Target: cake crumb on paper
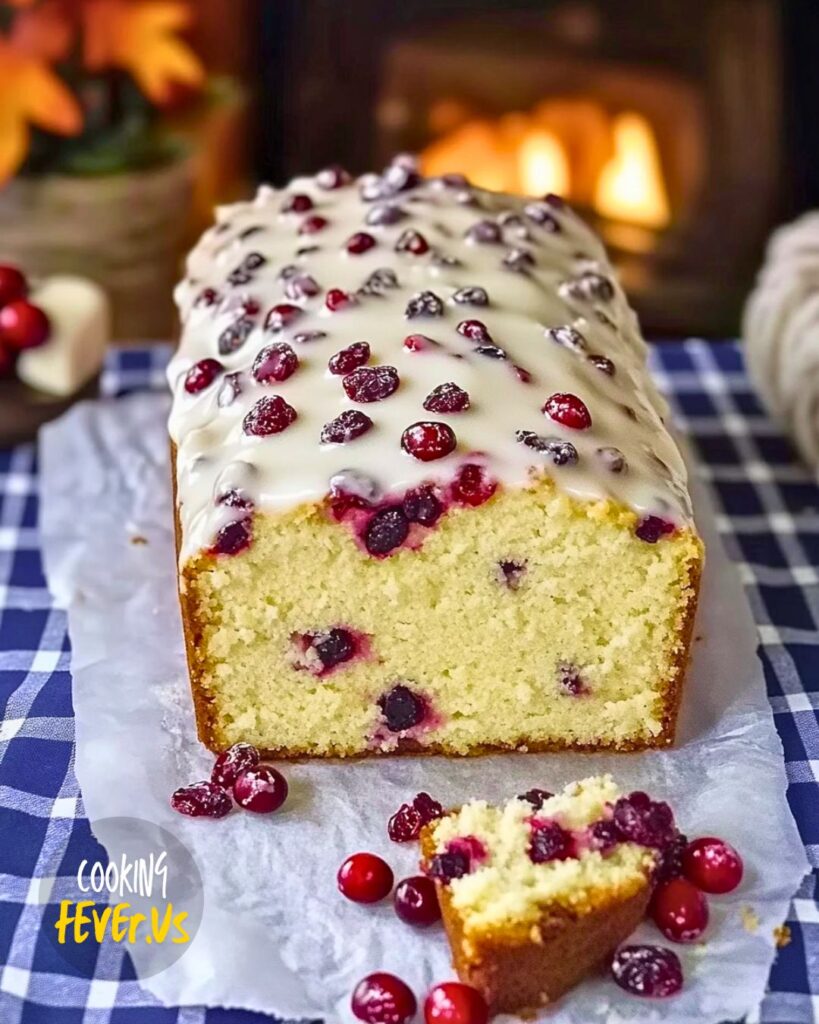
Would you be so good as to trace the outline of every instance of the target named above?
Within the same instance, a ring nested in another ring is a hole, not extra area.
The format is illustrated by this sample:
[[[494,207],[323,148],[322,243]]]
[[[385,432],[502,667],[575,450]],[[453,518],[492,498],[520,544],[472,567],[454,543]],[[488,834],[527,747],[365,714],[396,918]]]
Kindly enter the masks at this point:
[[[759,918],[755,911],[750,906],[746,906],[741,909],[741,917],[743,926],[746,931],[751,934],[755,933],[758,929],[760,923]]]
[[[783,924],[773,928],[773,934],[775,946],[780,949],[790,944],[792,937],[791,930],[788,925]]]
[[[141,535],[133,535],[130,539],[131,545],[148,545],[148,539]]]

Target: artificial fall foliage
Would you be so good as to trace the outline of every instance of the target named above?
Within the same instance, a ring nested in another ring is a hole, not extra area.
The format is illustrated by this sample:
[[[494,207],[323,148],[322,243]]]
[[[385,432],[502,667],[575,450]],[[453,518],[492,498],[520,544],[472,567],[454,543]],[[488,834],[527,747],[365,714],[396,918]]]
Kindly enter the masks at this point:
[[[0,32],[0,184],[19,170],[29,153],[32,126],[57,136],[78,136],[84,129],[84,116],[75,88],[82,85],[82,72],[95,76],[127,72],[150,103],[160,107],[171,100],[178,85],[197,90],[204,82],[204,69],[192,49],[177,35],[189,26],[192,17],[189,5],[181,0],[9,0],[0,4],[7,32]]]

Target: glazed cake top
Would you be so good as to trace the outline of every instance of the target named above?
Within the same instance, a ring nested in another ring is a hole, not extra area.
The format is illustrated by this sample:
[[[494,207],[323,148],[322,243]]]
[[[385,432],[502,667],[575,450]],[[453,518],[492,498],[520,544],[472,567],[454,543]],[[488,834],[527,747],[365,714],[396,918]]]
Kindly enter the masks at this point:
[[[253,200],[217,209],[217,219],[188,257],[187,275],[175,292],[183,326],[180,345],[168,369],[174,399],[169,429],[176,446],[183,561],[212,545],[219,530],[242,513],[241,507],[280,509],[323,499],[338,484],[371,497],[399,495],[423,481],[450,482],[464,464],[476,464],[503,487],[526,485],[534,472],[547,473],[564,490],[583,499],[613,499],[638,513],[678,525],[690,522],[685,466],[662,420],[666,408],[645,371],[645,344],[599,240],[558,197],[530,200],[472,188],[459,176],[422,180],[407,158],[398,158],[384,173],[353,180],[336,168],[294,180],[282,191],[263,185]]]

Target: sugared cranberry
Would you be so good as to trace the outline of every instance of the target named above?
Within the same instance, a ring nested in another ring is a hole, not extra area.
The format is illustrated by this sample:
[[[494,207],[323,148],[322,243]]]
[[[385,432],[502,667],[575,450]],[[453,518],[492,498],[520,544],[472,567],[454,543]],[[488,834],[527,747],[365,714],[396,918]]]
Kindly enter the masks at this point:
[[[331,288],[327,293],[325,300],[325,305],[331,312],[335,312],[355,303],[355,298],[344,290],[337,288]]]
[[[301,223],[298,230],[298,234],[314,234],[319,232],[328,226],[328,219],[316,213],[305,218]]]
[[[220,300],[220,296],[216,289],[210,287],[206,287],[198,294],[194,302],[194,307],[210,307],[216,305]]]
[[[634,791],[629,796],[619,798],[614,805],[613,818],[622,839],[652,848],[662,849],[672,840],[676,833],[673,813],[667,803],[652,800],[643,791]]]
[[[256,747],[248,743],[239,742],[224,750],[217,757],[211,775],[211,781],[225,789],[231,789],[240,773],[246,769],[257,765],[260,760],[260,754]]]
[[[281,213],[303,213],[312,209],[314,204],[310,196],[302,193],[295,193],[286,197],[281,206]]]
[[[395,392],[399,385],[400,381],[398,373],[394,367],[385,365],[374,367],[362,366],[345,376],[342,381],[342,385],[347,395],[351,400],[362,403],[371,403],[386,399]]]
[[[489,303],[489,299],[488,294],[484,288],[477,286],[467,286],[456,291],[452,297],[455,302],[459,304],[468,305],[479,307],[486,307]]]
[[[403,342],[403,347],[409,351],[414,352],[420,352],[429,350],[440,347],[438,342],[421,334],[411,334],[406,337]]]
[[[502,241],[502,233],[498,224],[493,221],[487,220],[481,220],[472,225],[466,232],[466,239],[472,242],[494,244]]]
[[[342,187],[351,181],[351,176],[342,166],[335,164],[327,167],[318,172],[315,177],[316,184],[321,188],[327,190],[333,190]]]
[[[398,277],[391,268],[376,268],[367,278],[364,283],[358,291],[361,295],[379,296],[383,295],[388,291],[399,287]]]
[[[242,316],[223,330],[218,339],[218,350],[220,355],[228,355],[240,349],[245,343],[254,326],[253,320],[246,316]]]
[[[588,429],[593,423],[588,409],[581,399],[571,393],[557,393],[550,396],[541,410],[552,419],[562,425],[571,429],[581,430]]]
[[[367,976],[360,981],[354,990],[351,1001],[351,1008],[355,1017],[367,1024],[407,1024],[417,1012],[417,1002],[411,990],[402,980],[391,974],[384,972],[378,972]]]
[[[506,351],[495,344],[477,346],[474,351],[481,356],[498,360],[504,360],[508,357]]]
[[[317,655],[325,669],[330,669],[353,658],[357,651],[357,645],[354,637],[349,630],[337,627],[329,630],[310,635],[310,645]]]
[[[709,917],[707,900],[697,887],[685,878],[676,878],[657,886],[653,896],[651,910],[653,919],[666,938],[676,942],[692,942],[700,938],[707,926]]]
[[[292,342],[299,344],[307,344],[316,341],[321,340],[327,336],[326,332],[319,330],[307,330],[309,331],[298,332],[292,335]]]
[[[403,879],[397,887],[394,896],[394,907],[399,918],[405,922],[417,927],[427,927],[440,919],[441,913],[434,882],[429,878],[420,875]]]
[[[197,394],[209,386],[223,370],[222,364],[214,359],[206,358],[193,365],[188,371],[185,377],[184,384],[185,391],[190,394]]]
[[[237,372],[233,372],[225,375],[217,393],[217,404],[221,409],[230,406],[241,392],[242,388],[241,383],[241,374]]]
[[[518,430],[515,435],[518,442],[548,457],[555,466],[575,465],[578,461],[579,457],[576,447],[572,444],[557,437],[548,437],[524,430]]]
[[[459,982],[446,982],[433,987],[427,996],[424,1006],[425,1024],[487,1024],[489,1017],[488,1007],[484,996],[472,986]]]
[[[277,343],[264,347],[258,354],[253,364],[252,371],[253,376],[259,383],[266,384],[274,382],[281,382],[289,378],[298,369],[299,361],[297,355],[290,345],[285,343]]]
[[[428,395],[423,404],[424,408],[428,411],[440,413],[455,413],[467,410],[470,406],[470,398],[468,393],[452,381],[438,386]]]
[[[599,852],[604,855],[621,842],[619,831],[613,821],[602,819],[592,824],[588,829],[589,844],[590,848]]]
[[[568,859],[573,855],[573,846],[571,834],[560,826],[556,821],[546,820],[540,822],[536,819],[531,822],[531,834],[528,852],[531,860],[537,864]]]
[[[217,534],[213,544],[209,550],[211,554],[233,556],[248,548],[252,542],[252,520],[250,516],[232,521],[221,527]]]
[[[288,427],[297,419],[297,411],[278,395],[261,397],[246,415],[243,422],[243,430],[245,434],[256,436],[266,436],[284,431]]]
[[[638,522],[635,532],[636,536],[645,542],[653,544],[658,542],[663,537],[675,533],[675,528],[674,524],[658,516],[650,515],[646,515]]]
[[[442,805],[425,792],[420,792],[414,797],[412,802],[403,804],[389,820],[388,827],[388,833],[391,840],[395,842],[406,842],[418,839],[423,826],[443,816],[444,812]]]
[[[399,222],[407,216],[403,208],[394,204],[377,205],[370,209],[365,219],[366,223],[371,226],[385,226],[392,225]]]
[[[418,460],[426,462],[433,461],[444,457],[454,451],[457,445],[457,438],[451,427],[444,423],[436,421],[419,421],[407,428],[402,434],[401,445],[404,450]]]
[[[345,245],[346,251],[352,255],[357,255],[362,254],[375,246],[376,242],[375,238],[370,234],[366,232],[355,232],[347,241]]]
[[[622,946],[616,953],[612,961],[611,970],[613,978],[617,985],[626,991],[637,996],[661,998],[674,995],[682,989],[683,983],[682,969],[678,956],[672,951],[662,947],[643,945]]]
[[[354,902],[369,904],[377,902],[385,898],[392,889],[394,878],[392,870],[382,858],[370,853],[361,852],[352,855],[345,860],[339,869],[337,876],[338,888],[343,895]]]
[[[321,290],[317,281],[310,274],[296,274],[287,279],[284,290],[287,297],[294,300],[315,297]]]
[[[571,351],[578,353],[585,351],[587,346],[585,338],[576,328],[569,326],[558,326],[549,328],[545,332],[547,337],[552,341]]]
[[[370,357],[370,345],[366,342],[355,342],[331,357],[328,363],[330,372],[337,375],[345,375],[366,364]]]
[[[341,444],[347,443],[361,436],[373,427],[373,422],[371,418],[359,410],[346,410],[331,421],[324,425],[321,432],[321,443]]]
[[[726,842],[714,837],[701,837],[690,843],[684,853],[682,860],[682,869],[685,877],[704,892],[718,894],[732,892],[740,883],[743,876],[743,861],[736,849]]]
[[[419,232],[413,229],[407,229],[399,237],[395,245],[395,251],[400,252],[408,252],[416,256],[425,254],[429,249],[429,244],[423,235]]]
[[[589,355],[586,360],[602,372],[610,376],[614,376],[616,369],[615,365],[612,360],[607,357],[600,355]]]
[[[4,306],[13,301],[25,298],[28,292],[28,285],[25,277],[18,268],[10,265],[0,265],[0,306]]]
[[[610,280],[597,272],[587,271],[577,277],[563,283],[560,287],[560,292],[572,299],[589,302],[594,301],[610,302],[614,295],[614,288]]]
[[[402,508],[395,506],[383,509],[375,514],[369,522],[364,535],[364,542],[367,549],[372,555],[384,555],[398,547],[406,540],[409,532],[409,522]]]
[[[18,351],[38,347],[47,341],[51,332],[51,325],[49,319],[43,310],[26,299],[19,298],[11,301],[0,309],[0,340],[5,346]]]
[[[528,802],[535,810],[540,810],[545,802],[554,796],[553,792],[538,788],[533,788],[518,796],[518,799]]]
[[[489,500],[497,489],[497,482],[490,477],[484,468],[476,464],[465,464],[459,471],[450,488],[451,497],[456,502],[474,507],[478,506]]]
[[[496,579],[512,591],[518,590],[525,575],[527,570],[526,562],[519,562],[511,560],[502,560],[497,563],[497,570]]]
[[[229,795],[222,787],[211,781],[202,781],[175,791],[171,798],[171,806],[178,812],[187,816],[221,818],[228,814],[232,809],[232,803]]]
[[[440,298],[432,291],[426,290],[412,296],[405,309],[405,318],[410,319],[421,317],[439,317],[444,315],[444,305]]]
[[[491,337],[486,326],[482,321],[475,319],[467,319],[459,323],[456,328],[457,332],[463,336],[477,342],[491,342]]]
[[[282,330],[291,323],[303,313],[302,307],[286,303],[282,303],[272,307],[267,314],[264,323],[264,329],[272,333],[276,333]]]
[[[422,697],[415,693],[407,685],[399,684],[378,699],[378,704],[383,714],[386,725],[393,732],[401,732],[412,728],[420,724],[426,716],[426,703]]]
[[[434,492],[431,486],[422,486],[415,489],[411,489],[406,492],[403,502],[403,512],[410,521],[431,528],[438,520],[443,512],[443,505]]]
[[[618,448],[611,446],[601,447],[596,450],[596,455],[609,472],[616,473],[624,473],[627,469],[627,463],[624,455]]]
[[[255,813],[270,813],[279,809],[287,799],[288,785],[283,775],[270,765],[262,763],[247,768],[240,772],[233,786],[234,799],[243,808]]]
[[[502,266],[506,269],[516,273],[527,274],[536,261],[532,253],[525,249],[517,247],[509,250],[504,256],[502,260]]]

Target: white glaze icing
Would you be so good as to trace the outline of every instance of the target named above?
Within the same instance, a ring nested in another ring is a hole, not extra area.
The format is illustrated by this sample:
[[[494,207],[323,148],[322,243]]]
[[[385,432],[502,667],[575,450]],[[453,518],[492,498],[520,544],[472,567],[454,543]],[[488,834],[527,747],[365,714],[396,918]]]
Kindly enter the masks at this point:
[[[462,463],[478,460],[505,488],[525,485],[534,469],[549,472],[560,487],[583,499],[613,498],[639,512],[687,524],[691,517],[683,460],[661,420],[667,409],[645,370],[645,344],[599,240],[577,216],[563,205],[539,204],[551,219],[546,227],[524,213],[528,200],[428,180],[380,201],[363,201],[360,190],[379,187],[373,174],[333,190],[321,189],[316,178],[299,177],[281,191],[262,185],[254,200],[217,209],[217,224],[206,232],[187,260],[187,275],[175,292],[183,326],[181,342],[167,372],[174,395],[169,431],[176,445],[183,562],[211,544],[219,528],[238,513],[214,500],[228,488],[246,491],[258,508],[279,510],[325,498],[333,475],[351,469],[373,479],[382,494],[399,494],[425,480],[450,481]],[[353,403],[327,365],[331,356],[357,340],[370,343],[370,364],[397,368],[401,385],[388,399],[368,404]],[[459,443],[452,455],[422,463],[401,449],[404,428],[420,420],[444,421],[455,431]],[[243,433],[243,419],[261,397],[280,394],[299,415],[283,432],[260,438]],[[290,342],[300,361],[297,371],[282,383],[258,384],[250,372],[259,350],[274,342]],[[187,394],[183,379],[192,365],[205,358],[220,360],[226,373],[241,373],[241,390],[229,404],[224,402],[223,375],[197,394]],[[540,411],[553,393],[571,393],[581,398],[591,413],[592,427],[583,431],[563,427]],[[375,423],[366,434],[344,445],[320,444],[322,426],[351,407],[365,412]],[[324,303],[329,288],[356,293],[374,270],[393,269],[399,284],[380,295],[358,295],[355,304],[332,313]],[[560,466],[515,439],[520,429],[571,442],[578,452],[577,464]],[[453,381],[469,393],[469,410],[446,415],[424,411],[423,401],[436,386]],[[246,298],[260,307],[244,344],[230,354],[219,354],[219,338],[237,319]],[[464,319],[480,319],[509,359],[493,359],[475,352],[475,344],[455,330]],[[281,268],[294,264],[320,285],[316,297],[288,299]],[[588,271],[611,281],[610,298],[580,297],[565,285]],[[404,312],[413,294],[432,290],[444,304],[443,316],[407,318]],[[301,316],[273,335],[263,327],[268,309],[285,301],[304,307]],[[478,243],[466,234],[480,220],[500,221],[512,212],[521,220],[503,225],[501,243]],[[587,347],[579,353],[552,340],[545,329],[569,324],[581,333]],[[397,204],[406,215],[398,224],[379,226],[364,223],[374,205]],[[396,242],[408,227],[421,232],[431,249],[423,255],[395,251]],[[266,259],[245,284],[230,285],[227,278],[251,252]],[[486,289],[490,304],[480,307],[454,302],[453,293],[471,285]],[[370,233],[377,245],[358,256],[345,251],[345,242],[358,230]],[[514,248],[525,248],[535,260],[520,273],[503,266],[503,258]],[[308,194],[315,207],[307,213],[281,213],[282,201],[294,194]],[[597,449],[618,448],[627,460],[627,472],[613,473]],[[420,352],[407,351],[402,341],[415,332],[436,340],[439,346]],[[328,226],[314,234],[298,234],[305,216],[325,216]],[[615,363],[614,376],[599,370],[585,356],[604,355]],[[297,343],[293,335],[314,330],[327,332],[322,339]],[[206,288],[218,293],[219,301],[209,306],[200,299]],[[531,382],[519,380],[515,365],[530,371]],[[457,259],[456,265],[444,265],[434,254]]]

